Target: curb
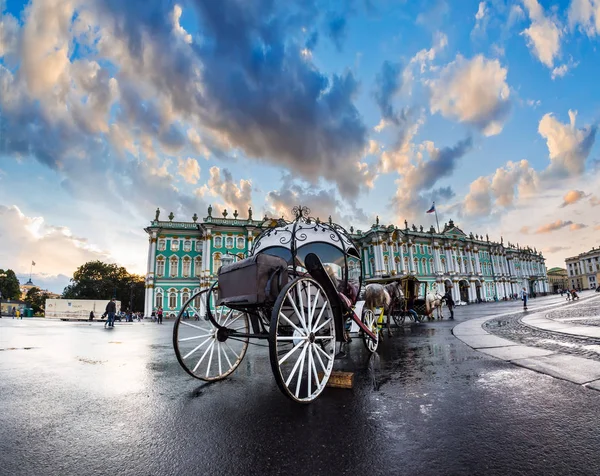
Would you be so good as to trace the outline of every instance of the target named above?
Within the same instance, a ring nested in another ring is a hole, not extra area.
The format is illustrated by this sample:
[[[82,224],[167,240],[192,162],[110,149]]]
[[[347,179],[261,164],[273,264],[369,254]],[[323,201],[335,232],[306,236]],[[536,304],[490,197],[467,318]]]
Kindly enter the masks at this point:
[[[482,327],[485,322],[501,317],[515,314],[520,311],[512,311],[495,315],[472,319],[459,324],[452,329],[453,335],[471,348],[487,355],[533,371],[571,382],[600,392],[600,362],[581,357],[563,354],[537,347],[526,346],[491,334]],[[547,320],[555,324],[560,324],[544,317],[542,313],[550,309],[568,305],[568,302],[540,306],[536,314],[521,319],[531,319],[538,325],[524,324],[531,327],[549,330],[536,326],[547,324],[542,320]],[[591,296],[581,300],[585,302],[589,299],[596,299],[600,296]],[[568,328],[582,327],[563,324]],[[552,328],[551,332],[559,332]]]

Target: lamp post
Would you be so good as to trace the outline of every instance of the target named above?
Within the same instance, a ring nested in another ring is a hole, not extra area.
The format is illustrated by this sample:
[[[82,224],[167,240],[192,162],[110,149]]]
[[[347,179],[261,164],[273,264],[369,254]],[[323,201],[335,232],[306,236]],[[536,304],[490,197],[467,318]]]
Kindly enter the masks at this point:
[[[2,302],[1,304],[2,298],[2,293],[0,289],[0,318],[2,318]],[[3,273],[0,273],[0,279],[2,279],[2,282],[7,276],[7,274]]]

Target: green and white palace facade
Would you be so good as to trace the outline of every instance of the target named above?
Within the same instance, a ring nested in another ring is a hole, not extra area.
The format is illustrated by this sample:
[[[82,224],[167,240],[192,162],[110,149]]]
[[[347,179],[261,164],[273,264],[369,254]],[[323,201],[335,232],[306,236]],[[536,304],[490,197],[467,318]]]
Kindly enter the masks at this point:
[[[549,288],[544,256],[536,250],[508,243],[490,241],[487,236],[466,234],[450,220],[439,234],[432,226],[428,231],[405,222],[403,229],[394,225],[384,226],[377,219],[370,229],[363,231],[350,227],[349,231],[361,253],[364,279],[375,278],[414,276],[421,281],[420,293],[450,291],[455,301],[472,302],[501,300],[518,293],[525,287],[530,294],[546,294]],[[222,263],[243,259],[252,248],[253,242],[261,232],[264,219],[254,220],[250,208],[245,219],[239,217],[237,211],[230,217],[225,210],[222,217],[213,217],[209,206],[208,215],[200,221],[195,214],[190,221],[175,221],[172,212],[166,220],[161,220],[158,209],[155,218],[145,230],[149,236],[149,244],[146,279],[145,315],[150,316],[160,305],[167,317],[175,317],[189,297],[212,284]]]

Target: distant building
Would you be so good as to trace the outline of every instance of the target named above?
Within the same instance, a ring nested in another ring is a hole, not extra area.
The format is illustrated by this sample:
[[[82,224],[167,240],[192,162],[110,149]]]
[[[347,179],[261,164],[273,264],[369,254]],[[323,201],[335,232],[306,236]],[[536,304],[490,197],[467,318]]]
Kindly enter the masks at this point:
[[[487,236],[466,234],[450,220],[439,234],[433,227],[428,230],[405,223],[403,228],[380,225],[378,221],[365,231],[348,229],[361,252],[364,279],[391,276],[414,275],[423,283],[420,292],[424,293],[425,289],[451,292],[455,300],[473,302],[500,299],[519,292],[524,287],[532,294],[537,293],[544,294],[550,291],[546,273],[545,260],[541,253],[531,248],[491,241]],[[158,210],[155,218],[145,230],[149,236],[149,244],[146,280],[145,315],[149,316],[159,306],[163,307],[166,316],[175,316],[189,298],[215,281],[218,269],[225,260],[235,261],[246,257],[261,229],[263,219],[253,220],[251,208],[246,219],[239,218],[236,210],[231,218],[225,210],[222,218],[213,217],[209,206],[208,216],[200,221],[195,214],[192,222],[173,221],[174,216],[170,213],[168,221],[159,220]]]
[[[555,267],[548,270],[547,274],[551,292],[556,293],[560,292],[560,290],[564,290],[569,288],[569,283],[567,270],[559,267]]]
[[[40,293],[46,293],[48,298],[57,299],[61,298],[61,295],[56,293],[51,292],[47,290],[43,290],[34,284],[30,278],[26,283],[20,286],[21,295],[21,299],[24,300],[29,290],[35,287],[39,288],[40,289]]]
[[[585,289],[594,289],[598,287],[600,282],[600,248],[593,248],[574,257],[567,258],[565,261],[567,269],[569,284],[570,288]]]

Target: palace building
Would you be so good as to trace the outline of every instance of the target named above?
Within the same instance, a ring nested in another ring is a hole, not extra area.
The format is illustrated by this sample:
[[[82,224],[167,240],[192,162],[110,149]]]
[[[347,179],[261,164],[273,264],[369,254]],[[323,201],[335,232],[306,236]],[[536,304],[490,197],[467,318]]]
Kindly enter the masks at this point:
[[[421,282],[420,293],[451,291],[454,300],[468,303],[497,300],[519,293],[524,286],[531,294],[547,294],[549,287],[544,257],[537,250],[508,243],[490,241],[487,236],[465,234],[451,219],[439,234],[432,226],[428,231],[405,222],[403,228],[381,225],[378,218],[369,230],[356,230],[352,227],[348,230],[361,254],[364,279],[375,278],[414,276]],[[146,279],[145,317],[161,306],[168,317],[176,315],[188,299],[197,292],[210,286],[215,280],[220,266],[246,257],[267,218],[254,220],[251,207],[246,218],[240,218],[236,209],[231,217],[225,209],[222,218],[212,217],[212,207],[209,207],[207,216],[200,221],[195,213],[191,222],[175,220],[172,212],[166,220],[160,220],[160,210],[145,231],[149,234],[149,244]]]
[[[582,289],[596,289],[600,284],[600,248],[593,248],[590,250],[565,260],[568,276],[568,284],[571,288]]]

